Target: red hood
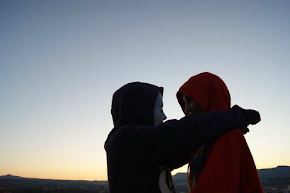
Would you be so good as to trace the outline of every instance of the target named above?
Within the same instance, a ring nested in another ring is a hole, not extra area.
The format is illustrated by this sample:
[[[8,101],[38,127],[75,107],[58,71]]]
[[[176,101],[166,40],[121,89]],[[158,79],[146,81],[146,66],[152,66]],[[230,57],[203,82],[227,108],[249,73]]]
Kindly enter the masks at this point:
[[[214,110],[223,110],[231,108],[230,94],[225,84],[222,79],[215,75],[208,72],[204,72],[191,77],[187,82],[182,85],[177,93],[177,98],[180,105],[182,109],[185,114],[184,109],[185,104],[183,100],[183,95],[187,95],[191,98],[201,106],[203,112],[208,112]]]

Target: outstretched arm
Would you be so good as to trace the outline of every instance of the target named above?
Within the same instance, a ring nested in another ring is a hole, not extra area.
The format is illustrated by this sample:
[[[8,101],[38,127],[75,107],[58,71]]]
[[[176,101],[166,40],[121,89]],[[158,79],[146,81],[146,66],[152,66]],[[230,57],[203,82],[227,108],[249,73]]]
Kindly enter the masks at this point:
[[[170,120],[163,123],[156,127],[148,127],[142,131],[148,133],[150,137],[143,149],[148,156],[146,160],[152,164],[161,165],[171,163],[173,158],[180,155],[188,154],[193,151],[195,151],[203,145],[207,143],[212,142],[218,138],[221,135],[232,128],[242,128],[246,127],[250,124],[255,124],[260,121],[260,116],[258,112],[254,110],[246,110],[238,106],[235,106],[228,110],[216,111],[185,116],[185,117],[179,120]]]

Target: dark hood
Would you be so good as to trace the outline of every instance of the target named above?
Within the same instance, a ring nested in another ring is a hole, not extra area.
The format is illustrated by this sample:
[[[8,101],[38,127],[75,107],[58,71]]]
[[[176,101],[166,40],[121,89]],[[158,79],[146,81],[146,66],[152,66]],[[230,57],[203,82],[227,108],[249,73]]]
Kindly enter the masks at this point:
[[[208,112],[214,110],[224,110],[230,108],[231,104],[230,94],[225,84],[222,79],[215,75],[208,72],[204,72],[191,77],[187,82],[182,85],[177,93],[177,98],[180,105],[183,111],[185,104],[183,100],[183,95],[186,95],[190,97],[202,107],[202,112]]]
[[[114,93],[112,101],[111,112],[114,124],[114,128],[111,133],[115,132],[119,128],[125,125],[131,124],[148,125],[152,125],[153,121],[155,101],[157,96],[159,92],[163,95],[163,88],[152,85],[147,83],[137,82],[133,82],[127,84],[123,86]]]

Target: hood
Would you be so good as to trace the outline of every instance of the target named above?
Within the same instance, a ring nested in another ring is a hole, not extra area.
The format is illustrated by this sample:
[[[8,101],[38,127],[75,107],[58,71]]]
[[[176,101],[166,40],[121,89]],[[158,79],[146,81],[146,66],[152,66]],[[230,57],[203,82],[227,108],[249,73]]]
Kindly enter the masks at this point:
[[[153,125],[154,113],[154,109],[156,98],[159,92],[163,95],[163,88],[152,85],[147,83],[137,82],[133,82],[127,84],[123,86],[114,93],[112,101],[111,112],[113,120],[114,126],[114,130],[116,130],[122,126],[130,124]]]
[[[189,114],[184,112],[185,104],[183,100],[183,95],[187,95],[191,98],[202,107],[202,112],[208,112],[214,110],[223,110],[231,108],[231,103],[230,94],[225,84],[222,79],[215,75],[208,72],[204,72],[191,77],[187,82],[182,85],[176,95],[179,103],[184,113]]]

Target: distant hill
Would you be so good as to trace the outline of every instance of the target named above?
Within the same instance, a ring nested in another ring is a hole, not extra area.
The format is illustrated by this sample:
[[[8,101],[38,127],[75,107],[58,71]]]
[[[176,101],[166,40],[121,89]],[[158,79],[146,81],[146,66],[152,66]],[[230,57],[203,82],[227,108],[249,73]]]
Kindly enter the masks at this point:
[[[265,180],[277,178],[286,178],[290,177],[290,166],[279,166],[275,168],[263,169],[258,170],[259,175],[261,180]]]
[[[23,177],[10,175],[11,174],[6,174],[8,175],[0,176],[0,179],[23,179]]]
[[[43,179],[31,178],[27,178],[18,176],[14,176],[9,174],[8,175],[0,176],[0,186],[2,183],[9,184],[24,184],[29,183],[39,185],[48,186],[52,184],[59,184],[68,186],[72,186],[79,185],[79,186],[84,185],[106,185],[109,183],[106,181],[95,181],[77,180],[66,180],[48,179]]]
[[[260,178],[262,181],[277,178],[289,178],[290,176],[290,166],[277,166],[276,168],[260,169],[258,171]],[[178,173],[174,175],[173,178],[174,183],[187,183],[187,174],[185,173]]]
[[[3,183],[10,184],[20,183],[18,184],[25,183],[30,183],[39,185],[60,184],[68,186],[79,185],[105,185],[105,186],[109,183],[106,181],[96,181],[74,180],[59,180],[47,179],[27,178],[21,177],[8,174],[9,175],[0,176],[0,184]],[[266,181],[270,179],[281,178],[290,178],[290,166],[277,166],[276,168],[260,169],[258,171],[260,178],[262,181]],[[173,176],[173,179],[174,183],[178,184],[182,184],[187,183],[187,174],[185,173],[178,173]]]
[[[36,193],[51,192],[74,193],[72,192],[85,193],[94,193],[98,192],[103,193],[109,193],[108,186],[108,181],[96,181],[74,180],[59,180],[47,179],[27,178],[21,177],[8,174],[9,175],[0,176],[0,192],[9,192],[13,193],[20,192],[31,192]]]

